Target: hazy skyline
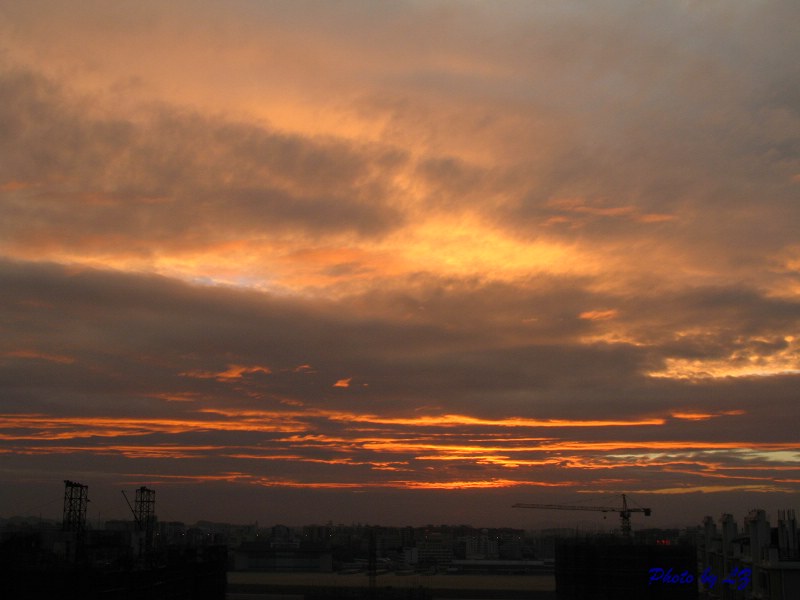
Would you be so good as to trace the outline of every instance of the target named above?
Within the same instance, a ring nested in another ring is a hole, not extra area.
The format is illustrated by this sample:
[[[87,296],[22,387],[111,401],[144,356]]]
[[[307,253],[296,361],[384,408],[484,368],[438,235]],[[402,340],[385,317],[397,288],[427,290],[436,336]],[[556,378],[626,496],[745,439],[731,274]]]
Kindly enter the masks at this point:
[[[91,515],[125,516],[118,489],[147,485],[157,488],[161,518],[277,522],[469,523],[523,527],[586,520],[585,514],[511,510],[512,502],[582,502],[584,498],[627,492],[655,512],[637,526],[697,523],[707,513],[800,507],[800,72],[799,5],[794,1],[400,2],[0,2],[0,517],[20,514],[54,497],[57,516],[63,478],[90,484]]]

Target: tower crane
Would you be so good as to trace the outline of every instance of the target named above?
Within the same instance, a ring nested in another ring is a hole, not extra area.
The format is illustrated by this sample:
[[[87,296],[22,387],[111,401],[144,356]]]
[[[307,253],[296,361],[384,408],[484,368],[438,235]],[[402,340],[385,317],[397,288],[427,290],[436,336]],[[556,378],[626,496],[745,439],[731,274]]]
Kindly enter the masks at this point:
[[[561,510],[575,510],[609,512],[618,512],[621,520],[621,529],[623,536],[630,537],[631,533],[631,528],[630,517],[633,512],[642,512],[646,516],[650,516],[652,512],[650,508],[628,507],[626,494],[622,494],[622,507],[592,506],[582,506],[551,504],[534,504],[518,503],[511,506],[514,508],[556,509]]]

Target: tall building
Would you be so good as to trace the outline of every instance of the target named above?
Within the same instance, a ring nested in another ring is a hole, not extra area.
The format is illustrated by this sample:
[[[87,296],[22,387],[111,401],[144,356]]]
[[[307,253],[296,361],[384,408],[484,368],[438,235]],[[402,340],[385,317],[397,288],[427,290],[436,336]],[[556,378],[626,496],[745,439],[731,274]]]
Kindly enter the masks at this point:
[[[416,545],[419,563],[423,565],[441,566],[449,564],[454,559],[453,546],[453,542],[452,537],[439,531],[426,533],[422,539],[417,540]]]
[[[741,532],[730,514],[721,516],[719,531],[710,516],[705,518],[698,543],[698,557],[700,565],[700,576],[704,598],[728,600],[747,600],[754,598],[765,600],[797,600],[800,596],[800,544],[794,510],[779,512],[778,527],[771,527],[765,511],[755,509],[746,514]]]

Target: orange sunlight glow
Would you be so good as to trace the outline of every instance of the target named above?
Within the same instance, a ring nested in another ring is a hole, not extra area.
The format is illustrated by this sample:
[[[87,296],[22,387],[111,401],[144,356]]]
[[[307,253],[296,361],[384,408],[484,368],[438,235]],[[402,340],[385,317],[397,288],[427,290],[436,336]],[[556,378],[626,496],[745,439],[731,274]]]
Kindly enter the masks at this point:
[[[546,419],[542,420],[513,417],[502,419],[482,419],[463,415],[451,414],[436,416],[425,416],[405,418],[399,417],[383,417],[376,415],[361,415],[349,413],[333,413],[328,417],[332,419],[380,424],[414,426],[437,427],[478,426],[505,427],[585,427],[650,426],[663,425],[666,421],[662,418],[639,419],[633,420],[586,420]]]
[[[480,216],[467,214],[455,215],[450,214],[441,216],[426,216],[409,228],[402,230],[382,245],[393,254],[403,257],[411,270],[431,272],[447,276],[480,276],[489,279],[506,281],[529,276],[533,273],[590,274],[599,272],[601,265],[598,257],[576,245],[542,239],[524,240],[516,238],[487,222]]]
[[[572,482],[557,482],[523,481],[496,478],[472,480],[433,481],[400,480],[360,482],[312,482],[289,480],[282,480],[259,477],[252,477],[251,483],[267,487],[277,487],[331,489],[343,489],[354,488],[358,489],[379,488],[409,489],[416,490],[452,490],[502,488],[522,486],[557,487],[567,487],[575,484]]]
[[[746,414],[746,411],[742,410],[727,410],[729,411],[713,412],[714,413],[706,412],[682,411],[674,411],[669,415],[673,418],[682,420],[697,421],[707,420],[723,416],[741,416]]]
[[[424,272],[442,276],[476,276],[489,280],[509,281],[527,278],[534,273],[597,275],[604,266],[600,257],[572,242],[549,240],[545,238],[521,239],[475,215],[468,214],[432,216],[423,211],[425,198],[410,198],[407,210],[417,215],[391,234],[378,241],[369,241],[345,234],[322,241],[299,233],[272,236],[269,240],[248,238],[244,233],[239,237],[218,242],[207,240],[201,244],[189,241],[164,249],[158,254],[137,254],[125,245],[99,234],[93,243],[83,239],[84,247],[71,249],[49,247],[46,240],[14,248],[12,255],[31,260],[52,260],[60,263],[126,271],[146,271],[195,283],[203,282],[264,290],[276,293],[301,293],[340,284],[346,289],[363,282]]]
[[[8,443],[1,451],[6,455],[45,455],[55,452],[104,456],[120,455],[130,459],[179,460],[208,464],[208,460],[244,462],[257,472],[265,462],[291,469],[298,464],[317,465],[330,475],[323,481],[289,476],[277,478],[240,474],[208,475],[221,480],[264,486],[345,489],[376,488],[449,490],[533,486],[572,486],[580,488],[591,484],[591,473],[622,472],[632,480],[641,481],[646,472],[676,473],[693,478],[766,486],[789,485],[796,479],[775,477],[779,471],[790,477],[799,471],[800,442],[701,441],[697,440],[591,440],[527,436],[508,436],[501,432],[520,428],[557,427],[661,426],[667,419],[590,421],[544,420],[516,418],[486,419],[454,414],[407,417],[382,417],[372,414],[299,407],[291,407],[284,411],[200,408],[180,418],[55,417],[39,414],[0,414],[0,439]],[[117,441],[113,438],[184,434],[192,432],[262,433],[249,445],[186,444],[184,436],[176,444]],[[671,418],[700,422],[724,415],[742,415],[744,411],[701,412],[690,410],[673,410]],[[230,364],[226,370],[209,374],[229,373],[233,379],[261,369]],[[377,479],[352,480],[342,473],[373,474]],[[463,478],[463,466],[480,469],[474,478]],[[381,475],[408,473],[398,480],[381,479]],[[566,480],[564,473],[580,474],[581,482]],[[365,431],[356,426],[362,422],[376,425]],[[716,489],[697,484],[697,489]],[[687,478],[687,486],[697,482]]]
[[[768,355],[759,354],[753,351],[744,350],[733,353],[726,359],[699,359],[667,358],[663,369],[647,373],[649,377],[689,380],[775,376],[794,374],[800,374],[800,340],[791,335],[783,338],[787,346]]]
[[[259,418],[273,418],[277,415],[320,417],[336,422],[370,423],[380,425],[393,425],[427,427],[444,427],[449,428],[468,426],[514,428],[609,427],[661,426],[667,422],[665,418],[649,418],[625,420],[580,420],[558,419],[530,419],[518,417],[512,417],[501,419],[484,419],[465,415],[451,414],[410,417],[384,417],[373,414],[361,414],[352,412],[309,408],[301,411],[283,412],[278,413],[266,411],[230,409],[201,409],[200,412],[248,419]],[[337,381],[334,387],[345,387],[345,383],[349,384],[352,378]]]

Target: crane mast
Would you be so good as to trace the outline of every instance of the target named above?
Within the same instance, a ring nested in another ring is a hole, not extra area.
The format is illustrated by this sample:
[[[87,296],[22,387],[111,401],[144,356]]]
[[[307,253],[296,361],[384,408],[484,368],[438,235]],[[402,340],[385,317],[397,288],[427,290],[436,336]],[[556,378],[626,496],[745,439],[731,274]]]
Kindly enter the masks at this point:
[[[646,516],[650,516],[652,512],[650,508],[628,507],[626,494],[622,494],[622,507],[594,506],[583,506],[552,504],[538,504],[518,503],[511,506],[514,508],[526,508],[545,509],[568,510],[597,511],[604,512],[616,512],[620,515],[621,523],[621,529],[623,537],[630,537],[631,533],[631,527],[630,518],[632,513],[637,512],[642,512]]]

